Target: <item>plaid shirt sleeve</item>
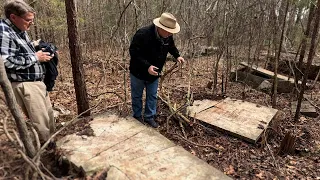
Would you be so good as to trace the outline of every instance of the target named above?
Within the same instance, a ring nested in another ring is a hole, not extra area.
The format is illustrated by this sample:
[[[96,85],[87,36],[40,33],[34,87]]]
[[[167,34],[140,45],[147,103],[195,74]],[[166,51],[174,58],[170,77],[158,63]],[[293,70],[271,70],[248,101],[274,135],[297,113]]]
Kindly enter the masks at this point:
[[[31,66],[38,62],[38,60],[35,54],[35,52],[34,48],[25,32],[19,34],[13,31],[12,30],[7,24],[2,22],[1,24],[0,22],[0,31],[1,53],[1,57],[3,58],[5,67],[9,69],[16,69],[16,70],[29,68]]]

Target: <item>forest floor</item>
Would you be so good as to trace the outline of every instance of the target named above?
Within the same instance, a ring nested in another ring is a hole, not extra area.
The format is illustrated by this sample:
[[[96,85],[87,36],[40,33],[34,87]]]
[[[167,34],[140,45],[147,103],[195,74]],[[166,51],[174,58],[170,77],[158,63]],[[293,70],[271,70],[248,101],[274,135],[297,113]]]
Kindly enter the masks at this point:
[[[292,94],[279,94],[276,108],[281,111],[281,115],[277,119],[273,120],[263,137],[257,144],[251,144],[222,132],[217,131],[194,120],[193,124],[184,126],[185,135],[177,120],[172,118],[167,123],[167,117],[171,114],[167,106],[159,99],[158,104],[158,113],[157,120],[160,125],[159,132],[191,153],[234,179],[320,179],[320,119],[301,116],[298,122],[294,122],[290,106],[294,98]],[[178,68],[172,75],[166,77],[162,85],[163,92],[170,97],[170,101],[182,106],[186,100],[189,84],[195,100],[204,99],[209,99],[213,100],[228,97],[240,99],[262,105],[271,107],[271,100],[270,95],[256,90],[237,82],[228,82],[226,93],[222,96],[216,94],[206,86],[212,80],[214,57],[200,57],[202,58],[187,59],[190,63]],[[97,54],[92,57],[85,57],[84,67],[86,75],[87,90],[91,108],[95,107],[92,111],[92,115],[110,111],[114,111],[124,116],[131,114],[128,72],[125,73],[126,77],[125,84],[123,70],[118,64],[117,60],[107,62]],[[60,51],[60,74],[56,82],[55,90],[50,93],[51,101],[55,109],[64,109],[70,111],[70,114],[60,115],[57,119],[57,128],[61,127],[61,123],[69,121],[76,116],[76,102],[70,60]],[[1,121],[0,128],[0,179],[23,179],[26,164],[12,144],[3,133],[3,119],[8,118],[8,114],[0,114]],[[69,179],[78,176],[69,172],[65,172],[56,162],[55,152],[47,152],[43,155],[42,163],[58,177]],[[289,131],[296,136],[295,149],[293,153],[285,155],[278,155],[280,145],[285,135]],[[87,119],[71,126],[59,134],[58,139],[67,134],[78,132],[86,128]],[[306,94],[319,95],[320,91],[318,82],[313,90],[307,90]],[[316,106],[320,106],[320,96],[311,99]],[[218,82],[217,94],[221,94],[221,77]],[[9,130],[15,127],[11,119],[9,123]],[[1,109],[7,108],[2,100],[0,104]],[[172,67],[173,63],[168,62],[166,68]],[[219,71],[219,78],[222,74],[223,70]],[[127,103],[123,104],[125,98]]]

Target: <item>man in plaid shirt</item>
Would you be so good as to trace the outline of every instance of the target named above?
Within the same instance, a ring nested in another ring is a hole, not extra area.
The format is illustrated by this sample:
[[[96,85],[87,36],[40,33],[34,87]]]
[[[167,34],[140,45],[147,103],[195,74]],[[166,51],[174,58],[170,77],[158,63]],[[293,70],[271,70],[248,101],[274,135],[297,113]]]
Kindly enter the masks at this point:
[[[11,0],[4,5],[5,19],[0,19],[0,54],[4,62],[8,78],[10,80],[17,102],[25,114],[31,121],[38,133],[39,134],[40,142],[43,143],[49,139],[54,130],[54,120],[52,106],[45,85],[42,81],[45,69],[41,64],[41,62],[47,62],[53,57],[48,54],[50,53],[40,51],[36,52],[33,44],[30,40],[26,31],[30,29],[30,27],[33,23],[35,12],[29,5],[22,0]]]

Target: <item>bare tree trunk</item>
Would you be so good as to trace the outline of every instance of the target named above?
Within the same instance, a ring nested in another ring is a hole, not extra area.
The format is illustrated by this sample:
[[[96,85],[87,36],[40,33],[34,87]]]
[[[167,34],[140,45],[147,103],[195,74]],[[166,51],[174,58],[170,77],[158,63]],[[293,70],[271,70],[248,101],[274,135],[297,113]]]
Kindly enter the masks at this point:
[[[33,142],[29,132],[25,121],[23,117],[23,115],[20,109],[17,104],[10,82],[7,77],[2,57],[1,59],[0,57],[0,84],[2,88],[6,98],[7,104],[15,120],[16,126],[17,126],[20,137],[26,149],[27,155],[31,158],[35,157],[36,151]]]
[[[39,37],[38,24],[37,19],[34,19],[34,26],[33,24],[34,30],[34,37],[31,38],[33,39],[39,39]],[[30,4],[32,8],[35,8],[35,3],[37,2],[32,3]]]
[[[220,51],[219,49],[219,53],[217,54],[217,58],[216,62],[214,66],[214,74],[213,72],[214,78],[214,84],[213,89],[216,94],[216,92],[218,81],[218,75],[219,63],[222,57],[223,53],[222,47]]]
[[[310,8],[309,12],[307,25],[306,29],[304,33],[304,36],[301,43],[301,47],[299,59],[298,68],[296,71],[295,83],[298,84],[298,82],[301,78],[302,74],[300,73],[302,70],[303,61],[304,59],[307,46],[307,39],[310,38],[311,26],[312,20],[313,22],[314,15],[314,11],[315,7],[314,3],[310,3]]]
[[[307,63],[304,73],[303,79],[299,96],[298,101],[297,107],[294,120],[297,121],[299,118],[300,111],[301,107],[301,103],[303,98],[303,95],[305,90],[309,72],[309,70],[311,66],[315,52],[317,44],[316,41],[317,43],[319,29],[320,13],[320,0],[317,1],[317,2],[315,22],[312,34],[310,49],[309,51]]]
[[[276,105],[277,99],[278,79],[277,77],[278,71],[278,66],[280,58],[282,48],[284,37],[286,22],[287,15],[289,6],[289,0],[287,0],[285,12],[284,19],[283,17],[282,31],[280,40],[279,47],[276,59],[275,60],[275,66],[274,75],[273,88],[272,105],[273,109]]]
[[[90,116],[90,111],[88,111],[89,107],[89,102],[87,96],[87,92],[86,88],[84,71],[83,66],[83,62],[80,45],[79,40],[77,22],[77,17],[75,1],[73,0],[65,0],[67,17],[68,29],[69,45],[73,77],[74,81],[74,85],[76,96],[77,102],[78,114],[80,114],[84,112],[83,116]]]
[[[122,53],[123,67],[126,67],[126,57],[125,59],[126,48],[127,46],[126,47],[127,29],[126,27],[127,23],[126,18],[126,14],[125,12],[127,8],[128,8],[132,1],[133,0],[131,0],[126,7],[125,4],[126,4],[125,0],[123,2],[124,9],[123,12],[123,18],[122,23],[124,28],[123,31],[123,46]],[[124,104],[126,104],[127,100],[127,82],[127,76],[126,70],[123,70],[123,86],[125,95],[124,96]]]

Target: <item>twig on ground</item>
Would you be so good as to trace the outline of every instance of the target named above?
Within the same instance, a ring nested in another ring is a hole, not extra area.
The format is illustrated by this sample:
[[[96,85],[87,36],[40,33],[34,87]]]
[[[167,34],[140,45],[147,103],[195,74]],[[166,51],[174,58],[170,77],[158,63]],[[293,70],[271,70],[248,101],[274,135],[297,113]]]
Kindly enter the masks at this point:
[[[212,134],[218,135],[216,134],[218,133],[211,128],[205,126],[205,125],[199,123],[195,123],[204,129],[206,131]]]
[[[41,163],[42,168],[52,177],[54,177],[54,175],[45,167],[43,163]]]
[[[45,180],[46,179],[51,179],[51,177],[46,176],[35,164],[35,162],[34,162],[30,159],[29,158],[23,151],[22,149],[21,151],[21,147],[18,147],[15,142],[11,135],[9,133],[7,127],[7,120],[9,116],[8,117],[8,113],[7,115],[4,119],[4,123],[3,121],[4,126],[4,130],[7,137],[13,144],[21,155],[22,157],[25,161],[26,162],[30,165],[30,167],[34,169],[41,177],[41,178]],[[19,139],[19,137],[16,138]]]
[[[170,103],[170,100],[168,96],[168,102],[164,100],[161,96],[158,95],[159,99],[161,100],[168,106],[171,113],[172,114],[167,117],[167,123],[166,121],[167,127],[167,132],[169,132],[169,120],[173,115],[178,121],[179,119],[179,123],[186,123],[190,124],[191,121],[181,113],[179,112],[182,110],[186,108],[187,108],[188,104],[185,104],[180,107],[177,109],[173,107]],[[183,126],[180,125],[181,129],[182,127],[182,132],[184,132]]]
[[[22,149],[23,152],[26,152],[24,145],[22,141],[19,137],[18,133],[13,129],[12,130],[13,135],[14,134],[19,145]]]
[[[195,143],[179,135],[174,133],[169,133],[172,134],[174,136],[175,136],[185,141],[186,142],[195,146],[201,147],[205,147],[206,149],[206,147],[214,149],[216,152],[219,152],[219,149],[211,145],[204,145]]]
[[[37,167],[37,166],[33,160],[32,160],[24,153],[19,149],[18,148],[18,152],[22,155],[22,157],[27,163],[28,164],[29,164],[31,168],[35,170],[40,175],[43,180],[55,178],[56,177],[50,177],[46,175],[41,171],[39,167]],[[27,176],[26,178],[28,178]]]
[[[0,173],[2,176],[2,178],[6,179],[6,177],[8,173],[4,170],[5,168],[4,167],[0,167],[0,172],[3,172],[1,173]]]
[[[278,163],[277,163],[274,155],[270,147],[270,146],[267,141],[266,130],[265,128],[263,135],[265,140],[265,143],[269,151],[271,156],[272,156],[274,163],[275,167],[279,169],[280,170]]]
[[[19,147],[18,145],[17,147],[17,145],[14,140],[14,139],[10,134],[7,127],[7,120],[9,116],[7,112],[5,112],[5,116],[3,120],[3,128],[5,133],[7,137],[14,145],[17,149],[21,148],[22,147],[24,146]],[[17,139],[19,139],[19,135],[18,137],[16,133],[14,134]],[[19,140],[18,141],[19,143]]]
[[[187,138],[187,137],[183,124],[182,125],[181,121],[179,121],[179,124],[181,128],[182,133],[185,138]]]
[[[103,95],[108,94],[114,94],[119,97],[123,102],[124,100],[124,99],[119,93],[112,91],[107,91],[96,95],[92,95],[88,93],[89,96],[93,98],[96,98]]]
[[[33,131],[33,133],[35,137],[36,142],[36,146],[37,150],[39,150],[41,146],[39,139],[38,133],[36,131],[33,125],[30,126],[32,133]]]
[[[170,112],[171,110],[171,114],[167,117],[166,121],[168,122],[166,122],[167,126],[167,132],[169,132],[169,119],[170,121],[171,117],[177,115],[175,114],[181,111],[181,110],[187,107],[186,104],[180,107],[176,110],[175,109],[172,113],[171,109]],[[170,107],[168,108],[170,109]]]

